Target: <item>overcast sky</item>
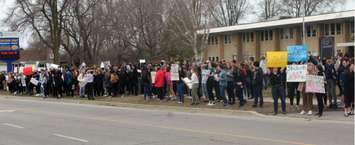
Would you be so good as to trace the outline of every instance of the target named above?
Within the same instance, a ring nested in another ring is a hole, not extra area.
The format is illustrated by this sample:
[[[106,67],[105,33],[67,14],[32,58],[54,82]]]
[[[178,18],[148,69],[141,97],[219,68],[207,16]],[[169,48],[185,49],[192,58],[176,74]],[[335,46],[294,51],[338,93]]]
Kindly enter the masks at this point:
[[[9,8],[13,7],[16,0],[0,0],[1,9],[0,10],[0,31],[10,31],[2,21],[6,16],[9,10]],[[346,4],[342,7],[336,9],[337,11],[354,10],[355,8],[355,0],[346,0]],[[28,46],[28,41],[30,41],[30,37],[28,34],[22,33],[20,37],[20,47],[27,48]],[[255,22],[257,18],[254,14],[246,16],[243,20],[241,20],[242,23],[249,22]],[[252,2],[250,3],[254,4],[257,2]],[[257,0],[249,0],[252,1],[259,1]]]

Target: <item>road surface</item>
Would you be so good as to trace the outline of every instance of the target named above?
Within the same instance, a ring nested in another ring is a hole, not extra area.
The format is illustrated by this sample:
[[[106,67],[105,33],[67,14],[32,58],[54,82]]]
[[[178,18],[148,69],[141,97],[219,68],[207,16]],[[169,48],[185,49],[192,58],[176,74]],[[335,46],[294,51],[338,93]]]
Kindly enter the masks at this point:
[[[0,99],[0,145],[354,145],[354,126],[353,122],[330,121],[294,119],[279,117],[260,117],[253,115],[230,115],[182,112],[176,111],[170,111],[114,107],[66,103],[42,101],[11,99]]]

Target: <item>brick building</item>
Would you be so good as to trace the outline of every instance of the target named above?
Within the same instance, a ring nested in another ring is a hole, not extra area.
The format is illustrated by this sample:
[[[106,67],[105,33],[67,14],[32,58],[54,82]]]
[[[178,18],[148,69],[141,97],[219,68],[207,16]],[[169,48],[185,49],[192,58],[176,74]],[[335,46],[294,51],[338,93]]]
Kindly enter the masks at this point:
[[[267,51],[278,51],[287,50],[287,45],[298,45],[303,43],[303,20],[305,23],[305,42],[309,47],[309,51],[316,55],[325,55],[328,53],[333,53],[327,55],[334,55],[336,50],[342,50],[344,53],[349,52],[353,53],[354,43],[354,22],[355,10],[347,11],[309,16],[302,18],[279,17],[275,19],[261,22],[236,25],[234,26],[212,28],[208,30],[209,34],[208,43],[207,47],[203,54],[205,59],[214,60],[219,60],[224,59],[228,60],[235,59],[244,60],[253,57],[258,59],[262,56],[264,56]],[[328,42],[329,39],[333,48],[330,52],[326,52],[322,50],[321,42]]]

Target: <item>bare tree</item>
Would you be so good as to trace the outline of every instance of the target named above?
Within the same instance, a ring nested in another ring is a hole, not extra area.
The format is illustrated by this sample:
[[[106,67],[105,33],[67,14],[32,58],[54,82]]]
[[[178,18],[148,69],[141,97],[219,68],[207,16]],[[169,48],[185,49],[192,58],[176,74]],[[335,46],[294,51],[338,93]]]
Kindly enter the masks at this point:
[[[287,13],[289,15],[298,17],[303,16],[309,16],[316,13],[322,12],[326,12],[333,11],[335,7],[339,5],[340,4],[344,4],[345,1],[343,0],[283,0],[282,4],[284,7],[283,6],[283,11]]]
[[[260,12],[260,17],[265,20],[269,19],[275,16],[277,16],[281,13],[282,7],[281,2],[283,1],[279,0],[262,0],[259,2],[259,6],[261,10],[260,9],[261,14]]]
[[[230,26],[238,24],[239,20],[246,14],[247,10],[247,9],[249,5],[247,0],[212,0],[214,1],[209,1],[208,4],[209,10],[212,16],[216,22],[218,26]]]
[[[16,4],[13,8],[6,21],[12,26],[12,29],[24,29],[31,28],[33,31],[48,48],[51,48],[54,56],[54,63],[60,63],[60,57],[59,50],[61,46],[62,31],[62,27],[64,16],[64,12],[68,6],[68,0],[17,0]]]

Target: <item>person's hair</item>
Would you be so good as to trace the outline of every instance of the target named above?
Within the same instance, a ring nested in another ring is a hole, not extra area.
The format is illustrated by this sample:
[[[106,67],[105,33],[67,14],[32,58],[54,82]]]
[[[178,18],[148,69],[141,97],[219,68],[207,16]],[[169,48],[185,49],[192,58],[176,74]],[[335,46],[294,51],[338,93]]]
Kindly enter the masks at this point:
[[[259,67],[259,63],[260,62],[256,61],[252,64],[256,67]]]
[[[166,71],[169,72],[170,72],[170,68],[171,69],[169,65],[167,68],[166,66]]]

